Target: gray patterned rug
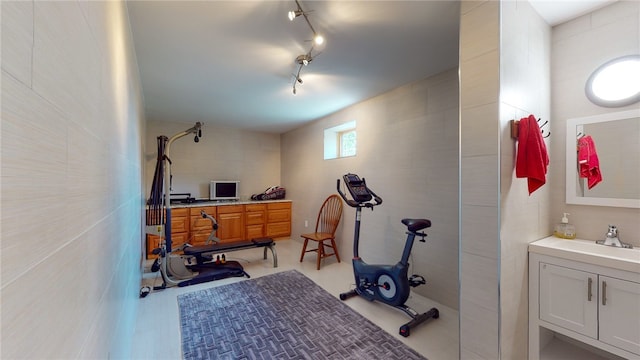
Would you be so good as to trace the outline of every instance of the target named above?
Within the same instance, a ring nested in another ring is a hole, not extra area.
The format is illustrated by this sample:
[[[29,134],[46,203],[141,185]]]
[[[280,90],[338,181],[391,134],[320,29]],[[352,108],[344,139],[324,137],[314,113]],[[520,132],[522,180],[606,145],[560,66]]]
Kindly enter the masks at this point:
[[[178,296],[182,339],[183,359],[385,359],[426,359],[356,312],[297,271],[292,270],[271,275],[184,294]]]

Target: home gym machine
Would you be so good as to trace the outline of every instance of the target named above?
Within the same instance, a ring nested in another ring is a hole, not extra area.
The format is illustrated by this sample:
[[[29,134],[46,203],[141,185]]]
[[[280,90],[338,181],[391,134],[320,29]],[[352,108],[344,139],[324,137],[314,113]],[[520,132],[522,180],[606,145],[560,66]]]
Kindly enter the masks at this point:
[[[172,249],[171,226],[171,196],[170,147],[175,140],[190,134],[195,134],[194,141],[197,143],[202,135],[200,121],[194,126],[169,138],[162,136],[158,136],[158,156],[146,217],[146,232],[161,237],[160,246],[152,251],[157,257],[151,268],[152,272],[160,271],[163,281],[162,285],[154,287],[154,291],[174,286],[184,286],[231,277],[249,276],[244,270],[241,264],[236,261],[227,261],[221,262],[213,260],[213,254],[228,251],[232,251],[250,247],[265,247],[264,256],[266,260],[266,249],[270,248],[274,257],[274,267],[277,263],[273,240],[269,238],[257,239],[248,242],[229,244],[218,244],[219,239],[215,236],[218,225],[215,218],[201,211],[201,217],[209,219],[212,223],[212,231],[206,245],[198,246],[193,246],[186,244],[177,249]],[[140,292],[142,297],[151,289]]]
[[[437,319],[439,315],[438,309],[433,308],[422,314],[404,304],[410,295],[410,288],[425,284],[425,279],[419,275],[408,277],[409,259],[415,237],[420,236],[420,241],[425,242],[426,233],[420,231],[431,226],[430,220],[424,219],[411,219],[407,218],[400,220],[407,228],[407,237],[401,259],[396,265],[371,265],[364,262],[359,255],[359,249],[361,214],[363,208],[373,209],[374,207],[382,204],[382,199],[367,187],[365,179],[355,174],[348,173],[342,177],[352,199],[348,199],[340,187],[340,179],[337,180],[337,188],[338,192],[348,205],[356,209],[353,250],[354,255],[352,261],[356,288],[348,292],[340,294],[340,299],[345,300],[351,297],[358,295],[370,301],[378,301],[401,310],[413,319],[400,327],[399,334],[405,337],[409,337],[411,329],[431,318]]]

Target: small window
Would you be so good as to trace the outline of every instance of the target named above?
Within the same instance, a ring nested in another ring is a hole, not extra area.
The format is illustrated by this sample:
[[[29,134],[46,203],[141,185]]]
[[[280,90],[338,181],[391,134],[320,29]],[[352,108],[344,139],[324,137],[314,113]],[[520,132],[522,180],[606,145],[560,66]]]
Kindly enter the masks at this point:
[[[347,131],[341,132],[339,133],[340,147],[339,157],[356,156],[356,133],[355,128]]]
[[[356,121],[352,121],[330,128],[324,130],[324,159],[331,159],[354,156],[356,155]]]

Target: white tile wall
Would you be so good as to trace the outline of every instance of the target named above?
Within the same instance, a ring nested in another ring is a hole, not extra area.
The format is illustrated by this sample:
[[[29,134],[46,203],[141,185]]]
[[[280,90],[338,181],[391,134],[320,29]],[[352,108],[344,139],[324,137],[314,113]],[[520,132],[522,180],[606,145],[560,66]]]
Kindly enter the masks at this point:
[[[412,272],[428,278],[427,286],[415,288],[416,292],[454,308],[458,308],[458,197],[457,193],[458,167],[458,76],[456,68],[404,86],[331,115],[305,126],[282,135],[282,180],[293,201],[292,238],[297,240],[300,234],[311,230],[303,225],[307,219],[312,227],[319,207],[326,196],[336,192],[336,180],[351,171],[365,177],[369,186],[384,199],[384,203],[373,211],[363,211],[360,255],[369,263],[394,263],[399,260],[406,236],[400,220],[406,217],[428,218],[433,221],[425,243],[415,242],[411,260]],[[323,129],[355,119],[358,133],[357,157],[323,161]],[[339,248],[344,262],[351,258],[355,210],[346,206],[338,238]],[[327,259],[324,266],[335,260]]]
[[[640,226],[638,222],[640,215],[640,209],[613,208],[609,207],[566,205],[565,200],[565,136],[567,119],[624,110],[638,107],[637,103],[626,107],[613,109],[600,107],[590,103],[584,94],[584,85],[591,72],[606,61],[620,56],[640,53],[640,1],[618,1],[608,6],[553,28],[552,37],[551,87],[552,91],[552,116],[554,120],[551,131],[555,134],[551,151],[554,167],[554,195],[551,199],[551,226],[560,219],[562,212],[571,212],[571,221],[576,227],[577,233],[580,238],[595,240],[602,238],[608,224],[615,223],[624,235],[624,241],[640,247]]]
[[[461,359],[495,359],[499,357],[499,295],[498,290],[499,238],[498,234],[499,198],[499,105],[499,61],[500,19],[499,2],[485,2],[463,1],[461,16],[460,62],[460,93],[461,115],[460,123],[461,173],[461,231],[460,238],[462,250],[460,256],[460,337]]]
[[[2,17],[1,32],[2,50],[5,55],[2,60],[2,68],[7,71],[27,85],[31,85],[33,35],[33,2],[17,2],[7,2],[2,4]]]
[[[270,186],[281,185],[280,172],[280,135],[221,127],[204,124],[202,128],[202,137],[198,143],[194,143],[192,134],[174,141],[169,152],[172,160],[173,193],[190,193],[197,198],[209,198],[209,184],[211,180],[240,180],[240,197],[247,200],[253,194],[260,193]],[[149,196],[156,164],[157,152],[157,137],[163,135],[170,137],[191,127],[193,123],[156,121],[148,121],[146,130],[145,167],[145,195]]]
[[[474,360],[483,359],[490,360],[499,359],[499,338],[498,334],[499,320],[498,312],[488,310],[472,301],[467,297],[461,297],[460,304],[460,339],[461,353],[460,359],[465,360]]]
[[[528,327],[527,276],[527,243],[549,235],[548,220],[550,216],[550,177],[554,169],[548,166],[547,183],[529,196],[526,178],[516,178],[514,169],[518,143],[511,137],[509,120],[518,120],[531,114],[541,119],[540,124],[549,123],[543,127],[545,137],[549,132],[554,119],[550,117],[550,57],[551,29],[527,1],[501,1],[500,90],[500,116],[499,121],[501,129],[500,149],[501,175],[500,194],[500,357],[507,359],[527,358]],[[554,132],[545,141],[548,147],[556,139]]]
[[[131,42],[125,5],[120,2],[2,2],[2,202],[1,225],[2,358],[123,358],[129,354],[137,303],[140,269],[143,204],[142,185],[142,135],[144,126],[137,68]]]

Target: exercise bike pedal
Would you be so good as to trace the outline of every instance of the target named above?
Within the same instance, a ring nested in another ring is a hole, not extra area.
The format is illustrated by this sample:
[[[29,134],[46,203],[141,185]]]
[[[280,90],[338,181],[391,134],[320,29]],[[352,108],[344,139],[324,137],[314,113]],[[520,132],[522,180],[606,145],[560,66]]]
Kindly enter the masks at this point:
[[[156,258],[153,263],[150,269],[152,273],[153,272],[154,273],[160,270],[160,263],[158,259],[159,258]]]
[[[423,276],[414,274],[408,279],[411,287],[415,287],[426,284],[426,281],[424,277]]]

